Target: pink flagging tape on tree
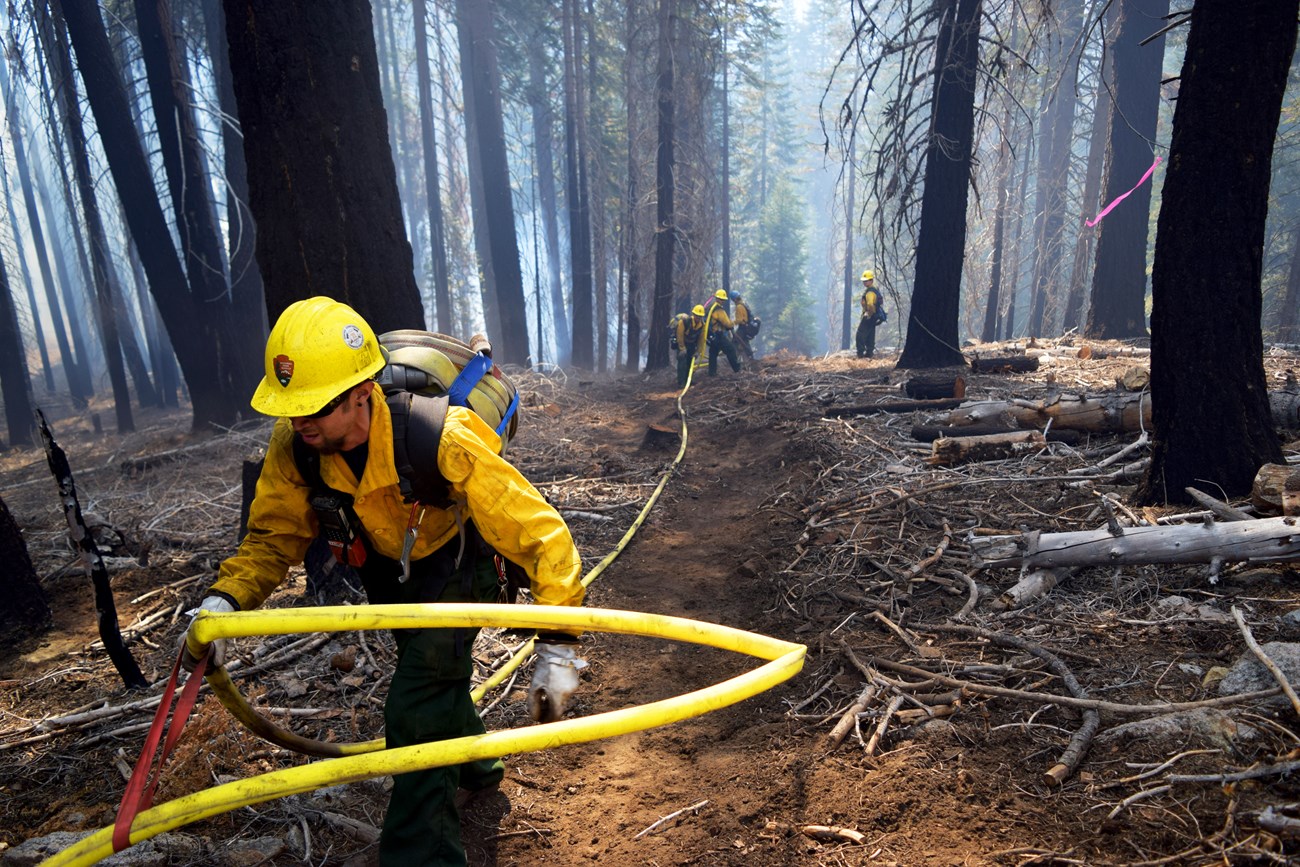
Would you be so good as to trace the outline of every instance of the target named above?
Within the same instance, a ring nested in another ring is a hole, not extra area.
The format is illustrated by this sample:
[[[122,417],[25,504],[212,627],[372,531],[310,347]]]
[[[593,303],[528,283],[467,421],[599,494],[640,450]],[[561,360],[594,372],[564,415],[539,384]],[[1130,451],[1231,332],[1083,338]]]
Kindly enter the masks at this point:
[[[1088,227],[1093,227],[1098,223],[1114,208],[1121,202],[1141,186],[1153,173],[1156,168],[1162,161],[1162,157],[1156,156],[1152,164],[1147,170],[1139,181],[1131,189],[1117,197],[1104,208],[1094,219],[1085,221]]]

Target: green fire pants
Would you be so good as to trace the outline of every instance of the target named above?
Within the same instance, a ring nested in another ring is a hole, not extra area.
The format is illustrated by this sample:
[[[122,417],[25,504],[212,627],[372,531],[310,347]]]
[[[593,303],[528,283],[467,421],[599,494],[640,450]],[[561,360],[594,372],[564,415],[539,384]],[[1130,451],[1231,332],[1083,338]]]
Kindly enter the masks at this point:
[[[486,730],[470,697],[471,649],[477,629],[405,629],[395,631],[398,659],[385,705],[386,747],[392,748],[482,733]],[[478,789],[500,782],[505,768],[500,759],[488,759],[456,766],[434,768],[395,775],[380,842],[380,863],[386,867],[459,867],[466,864],[455,797],[457,788]],[[478,553],[477,534],[467,525],[470,536],[460,571],[453,568],[459,540],[454,538],[438,552],[412,564],[412,578],[403,585],[395,581],[401,565],[370,553],[361,575],[371,602],[465,602],[494,600],[499,583],[491,555]]]

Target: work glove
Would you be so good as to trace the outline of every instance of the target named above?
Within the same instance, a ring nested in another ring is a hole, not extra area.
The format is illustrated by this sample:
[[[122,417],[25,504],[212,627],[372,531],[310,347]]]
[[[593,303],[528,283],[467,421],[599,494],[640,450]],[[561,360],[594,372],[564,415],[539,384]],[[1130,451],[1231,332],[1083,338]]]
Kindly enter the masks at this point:
[[[200,644],[191,634],[188,627],[182,642],[182,667],[189,672],[194,671],[200,659],[211,649],[210,669],[223,665],[225,656],[225,639],[217,639],[209,645]],[[193,610],[192,625],[195,617],[201,612],[228,613],[233,612],[237,609],[229,600],[221,596],[211,595],[203,599],[198,608]]]
[[[528,694],[528,707],[530,716],[537,722],[552,722],[560,719],[579,683],[579,671],[587,666],[587,662],[577,655],[578,645],[572,644],[537,643],[534,650],[537,661]]]

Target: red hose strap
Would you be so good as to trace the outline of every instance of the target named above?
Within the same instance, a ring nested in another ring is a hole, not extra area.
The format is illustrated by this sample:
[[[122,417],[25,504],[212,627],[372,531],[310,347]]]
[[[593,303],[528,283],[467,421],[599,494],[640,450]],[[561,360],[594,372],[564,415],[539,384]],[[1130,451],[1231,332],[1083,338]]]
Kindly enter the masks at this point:
[[[134,767],[117,813],[112,840],[114,853],[130,847],[130,830],[137,813],[149,808],[161,775],[162,766],[178,740],[182,729],[194,707],[211,651],[205,654],[188,678],[171,715],[171,726],[167,725],[168,714],[171,709],[185,648],[181,646],[166,688],[160,701],[140,755]],[[167,732],[162,751],[155,765],[154,758],[165,728]]]

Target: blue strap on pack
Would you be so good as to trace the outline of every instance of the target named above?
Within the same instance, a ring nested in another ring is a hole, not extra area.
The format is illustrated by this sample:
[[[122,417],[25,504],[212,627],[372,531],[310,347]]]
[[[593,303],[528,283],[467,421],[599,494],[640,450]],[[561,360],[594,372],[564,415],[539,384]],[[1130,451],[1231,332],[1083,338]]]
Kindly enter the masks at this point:
[[[495,431],[498,436],[504,437],[509,424],[519,404],[519,394],[517,390],[512,399],[509,407],[505,413],[500,424]]]
[[[481,379],[491,370],[493,363],[489,356],[481,353],[474,356],[460,371],[448,390],[447,395],[451,404],[468,408],[468,397]],[[504,436],[509,424],[517,409],[519,402],[519,393],[515,391],[510,404],[495,432],[500,436]]]
[[[491,358],[483,354],[477,354],[464,366],[448,389],[447,393],[451,404],[468,408],[468,397],[484,375],[490,371],[493,363]]]

